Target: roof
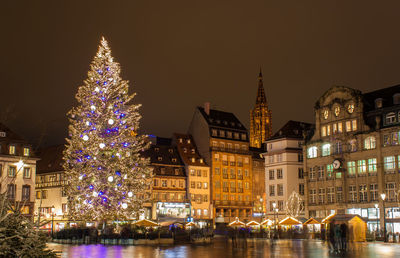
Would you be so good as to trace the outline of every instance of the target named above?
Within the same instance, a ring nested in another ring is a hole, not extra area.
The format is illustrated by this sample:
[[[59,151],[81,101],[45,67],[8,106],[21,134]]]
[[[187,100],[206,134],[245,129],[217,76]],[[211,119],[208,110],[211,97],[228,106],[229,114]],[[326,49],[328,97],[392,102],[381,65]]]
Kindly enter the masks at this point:
[[[199,110],[201,114],[202,114],[209,126],[221,127],[222,128],[238,130],[242,131],[247,132],[246,128],[244,126],[233,113],[222,111],[211,109],[210,110],[209,114],[206,113],[203,107],[198,107]]]
[[[26,142],[25,140],[16,133],[10,129],[5,125],[1,123],[0,124],[0,132],[4,132],[5,133],[5,137],[0,137],[0,141],[5,142],[13,141],[22,142]]]
[[[180,168],[184,166],[176,147],[171,145],[156,145],[151,145],[148,149],[143,152],[143,156],[150,158],[150,165],[154,167],[154,172],[156,175],[169,176],[185,176],[184,169]]]
[[[264,157],[263,159],[262,154],[263,153],[266,151],[263,148],[249,147],[249,150],[252,155],[252,159],[254,160],[258,160],[263,161]]]
[[[270,138],[267,141],[275,139],[286,138],[303,139],[305,134],[312,129],[314,125],[309,123],[297,121],[290,120],[280,129]]]
[[[265,93],[263,83],[263,79],[261,69],[260,67],[260,70],[258,78],[258,88],[257,92],[256,105],[259,104],[266,104],[266,102],[267,102]]]
[[[64,169],[62,165],[63,163],[63,152],[66,146],[62,145],[56,145],[39,150],[38,155],[40,159],[37,163],[37,174],[52,172],[64,171]]]
[[[379,98],[382,98],[382,108],[389,107],[395,105],[393,101],[393,97],[396,93],[400,93],[400,85],[396,85],[394,86],[393,86],[366,93],[363,94],[364,104],[364,112],[367,112],[375,109],[375,100]]]
[[[192,136],[188,134],[186,134],[174,133],[174,138],[177,148],[178,151],[182,160],[186,165],[199,166],[208,166],[205,162],[204,158],[202,158],[198,151],[195,143]]]

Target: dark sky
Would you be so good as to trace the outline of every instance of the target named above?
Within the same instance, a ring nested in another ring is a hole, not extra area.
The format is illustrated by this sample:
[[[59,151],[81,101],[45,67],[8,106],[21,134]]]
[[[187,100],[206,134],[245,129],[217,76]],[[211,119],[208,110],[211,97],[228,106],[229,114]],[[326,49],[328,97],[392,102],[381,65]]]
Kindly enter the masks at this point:
[[[249,111],[255,103],[258,69],[262,67],[267,98],[273,113],[273,127],[276,131],[289,119],[313,122],[313,105],[321,94],[333,85],[343,85],[356,88],[366,92],[400,83],[400,1],[324,1],[250,0],[246,1],[220,0],[186,0],[75,1],[2,1],[0,10],[1,42],[1,82],[0,111],[7,124],[35,145],[44,131],[44,145],[62,143],[67,131],[66,113],[76,103],[74,97],[78,87],[87,76],[89,65],[97,49],[102,34],[109,40],[115,58],[122,65],[122,77],[130,81],[131,92],[137,92],[136,103],[143,103],[141,129],[146,133],[169,137],[174,132],[186,132],[195,107],[209,101],[212,107],[232,112],[248,127],[249,121]]]

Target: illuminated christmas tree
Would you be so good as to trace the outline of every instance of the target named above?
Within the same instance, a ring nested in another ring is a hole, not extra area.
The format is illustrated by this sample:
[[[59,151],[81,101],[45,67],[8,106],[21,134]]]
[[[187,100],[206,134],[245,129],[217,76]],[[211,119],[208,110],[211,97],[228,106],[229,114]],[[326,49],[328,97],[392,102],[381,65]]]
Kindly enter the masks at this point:
[[[137,135],[141,116],[138,111],[140,105],[131,103],[134,95],[128,95],[128,82],[120,79],[120,65],[114,61],[106,39],[102,38],[98,51],[92,62],[86,79],[83,86],[79,87],[76,97],[79,104],[68,113],[70,123],[69,130],[69,136],[64,154],[64,167],[68,184],[66,191],[68,198],[68,209],[71,220],[97,221],[118,220],[124,220],[137,217],[143,209],[143,203],[149,200],[150,194],[148,190],[151,183],[152,174],[148,166],[148,160],[141,157],[140,153],[147,147],[144,136]]]

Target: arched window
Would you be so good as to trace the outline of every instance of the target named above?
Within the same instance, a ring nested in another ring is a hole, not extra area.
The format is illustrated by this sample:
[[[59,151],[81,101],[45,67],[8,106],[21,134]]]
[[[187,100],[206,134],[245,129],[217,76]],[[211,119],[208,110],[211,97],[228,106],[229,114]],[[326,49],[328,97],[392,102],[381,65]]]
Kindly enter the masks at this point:
[[[322,156],[329,156],[331,153],[331,146],[328,142],[327,144],[322,145]]]
[[[309,147],[307,151],[307,154],[308,158],[316,158],[317,156],[317,147],[315,146],[311,146],[313,147]]]
[[[389,112],[391,113],[386,114],[386,124],[391,124],[396,122],[396,114],[393,112]]]
[[[375,149],[376,147],[376,141],[375,137],[371,136],[369,137],[367,137],[364,141],[364,149]]]
[[[353,152],[357,151],[357,140],[355,139],[353,139],[349,141],[348,144],[348,151]]]

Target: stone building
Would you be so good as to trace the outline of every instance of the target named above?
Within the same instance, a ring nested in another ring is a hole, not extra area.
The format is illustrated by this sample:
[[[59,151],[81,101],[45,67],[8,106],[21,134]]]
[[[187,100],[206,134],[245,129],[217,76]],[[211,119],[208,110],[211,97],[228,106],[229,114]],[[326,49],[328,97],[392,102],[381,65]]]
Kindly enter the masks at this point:
[[[174,145],[176,145],[181,159],[185,166],[185,172],[187,176],[187,183],[186,187],[187,191],[187,197],[191,205],[191,216],[196,224],[202,227],[210,223],[210,218],[212,220],[212,211],[210,195],[210,169],[198,152],[196,145],[191,135],[175,133],[173,139]]]
[[[0,123],[0,190],[2,193],[6,192],[8,198],[14,203],[14,207],[19,207],[26,216],[32,216],[34,212],[35,190],[35,186],[34,182],[36,173],[36,166],[37,158],[33,155],[32,147],[29,143],[12,131],[6,126]]]
[[[210,109],[209,103],[206,103],[205,107],[197,107],[194,114],[189,128],[189,132],[195,141],[200,154],[211,167],[211,192],[214,210],[213,212],[216,223],[229,223],[238,217],[242,220],[250,220],[252,213],[252,168],[251,153],[249,150],[249,143],[247,131],[241,122],[236,117],[233,113]]]
[[[250,112],[250,147],[260,148],[265,141],[267,139],[272,136],[272,111],[268,107],[268,105],[264,89],[263,83],[263,79],[261,69],[258,78],[258,88],[256,100],[256,103],[254,107]]]
[[[398,203],[400,176],[399,169],[400,155],[400,85],[362,94],[359,90],[337,86],[333,87],[323,94],[315,104],[315,131],[307,142],[304,149],[305,160],[304,165],[306,173],[306,188],[308,215],[312,217],[322,218],[331,213],[340,213],[357,214],[367,220],[369,230],[376,230],[380,221],[380,230],[384,227],[381,218],[385,213],[388,231],[400,232],[400,209]],[[383,210],[383,202],[380,196],[381,192],[386,194],[385,204],[385,210]]]
[[[265,142],[267,150],[264,154],[265,162],[265,177],[264,181],[265,185],[267,204],[267,214],[268,218],[274,217],[280,219],[286,218],[286,203],[292,193],[296,192],[304,199],[304,193],[305,186],[303,168],[303,155],[302,147],[304,143],[304,134],[310,130],[312,125],[307,123],[290,120],[270,138]]]

